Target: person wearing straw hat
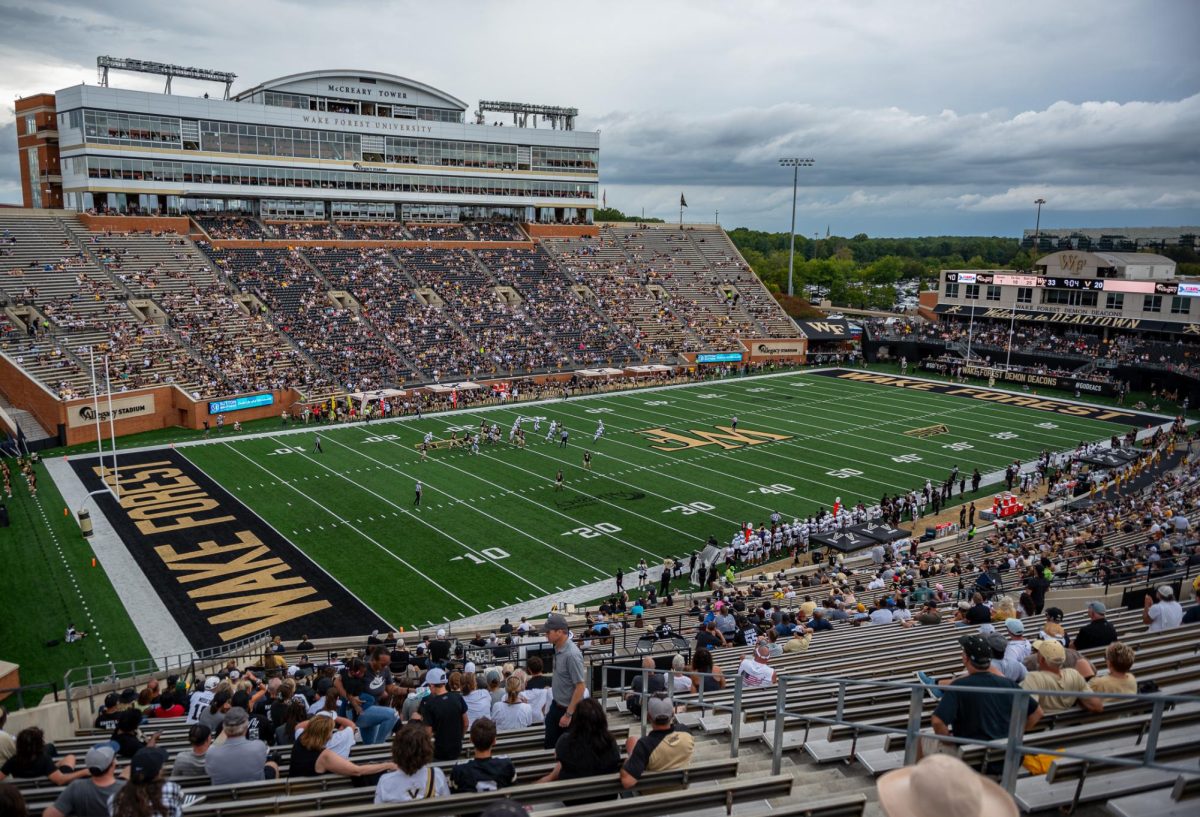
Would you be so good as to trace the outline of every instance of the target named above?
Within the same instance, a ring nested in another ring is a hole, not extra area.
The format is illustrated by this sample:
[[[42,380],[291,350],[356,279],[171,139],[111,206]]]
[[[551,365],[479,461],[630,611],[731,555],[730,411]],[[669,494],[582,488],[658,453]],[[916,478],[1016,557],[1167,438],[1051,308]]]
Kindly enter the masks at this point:
[[[887,817],[1016,817],[1019,812],[1014,800],[995,782],[977,773],[960,760],[944,753],[923,758],[919,763],[889,772],[881,777],[877,784],[880,805]]]

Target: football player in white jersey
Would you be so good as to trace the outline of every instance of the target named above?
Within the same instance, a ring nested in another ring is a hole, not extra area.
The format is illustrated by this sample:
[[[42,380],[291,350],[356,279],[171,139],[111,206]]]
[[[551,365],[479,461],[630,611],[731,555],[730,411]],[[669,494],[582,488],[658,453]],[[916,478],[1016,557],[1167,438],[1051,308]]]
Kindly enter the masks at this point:
[[[604,427],[603,420],[598,421],[598,426],[594,434],[593,438],[593,442],[596,442],[604,433]]]

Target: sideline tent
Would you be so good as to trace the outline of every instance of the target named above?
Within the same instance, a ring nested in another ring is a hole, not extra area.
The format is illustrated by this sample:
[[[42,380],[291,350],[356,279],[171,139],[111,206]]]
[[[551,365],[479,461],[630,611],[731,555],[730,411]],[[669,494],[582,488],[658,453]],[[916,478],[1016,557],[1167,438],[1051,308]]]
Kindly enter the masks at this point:
[[[456,383],[434,384],[425,388],[436,394],[448,394],[455,390],[460,392],[477,390],[483,387],[479,384],[467,381]]]
[[[623,370],[611,368],[597,368],[595,369],[586,369],[578,370],[574,373],[578,376],[591,378],[600,377],[612,377],[624,374]]]

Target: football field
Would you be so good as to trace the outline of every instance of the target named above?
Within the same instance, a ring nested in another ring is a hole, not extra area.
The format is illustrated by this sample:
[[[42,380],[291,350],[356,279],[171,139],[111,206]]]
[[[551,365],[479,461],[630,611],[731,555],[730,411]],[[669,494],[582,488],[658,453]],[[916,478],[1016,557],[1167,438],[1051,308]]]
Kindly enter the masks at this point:
[[[304,429],[179,447],[177,451],[302,551],[390,625],[411,628],[466,617],[602,580],[644,558],[652,565],[699,549],[711,533],[724,545],[743,522],[764,522],[774,510],[789,518],[809,515],[839,498],[847,505],[943,481],[955,465],[968,477],[974,467],[987,476],[1017,459],[1027,462],[1043,451],[1073,448],[1080,440],[1104,440],[1152,418],[1106,407],[1079,405],[1011,393],[839,370],[753,377],[469,411],[440,416]],[[499,425],[504,442],[469,450],[434,449],[423,462],[417,447],[427,432],[439,440],[478,430],[481,420]],[[508,443],[508,430],[519,416],[529,441],[524,450]],[[546,438],[551,420],[567,426],[568,445]],[[584,451],[593,451],[590,471],[583,466]],[[417,481],[424,488],[419,506],[414,501]],[[554,481],[559,468],[565,479],[560,491]],[[592,441],[601,420],[605,433]]]

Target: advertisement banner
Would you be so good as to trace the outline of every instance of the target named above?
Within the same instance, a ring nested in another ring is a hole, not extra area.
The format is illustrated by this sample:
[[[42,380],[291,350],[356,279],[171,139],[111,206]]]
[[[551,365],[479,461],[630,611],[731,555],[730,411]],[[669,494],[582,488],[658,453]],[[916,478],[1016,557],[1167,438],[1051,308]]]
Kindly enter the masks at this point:
[[[116,421],[155,413],[155,398],[154,393],[148,392],[144,394],[113,399],[111,403],[112,419]],[[98,418],[94,402],[71,405],[68,409],[68,424],[71,429],[94,424]],[[106,424],[110,418],[110,406],[107,397],[101,397],[99,401],[99,421]]]

